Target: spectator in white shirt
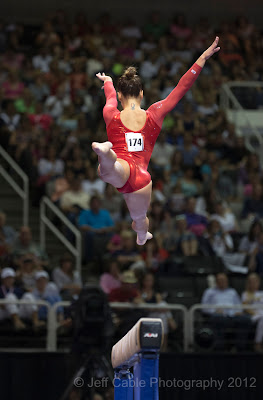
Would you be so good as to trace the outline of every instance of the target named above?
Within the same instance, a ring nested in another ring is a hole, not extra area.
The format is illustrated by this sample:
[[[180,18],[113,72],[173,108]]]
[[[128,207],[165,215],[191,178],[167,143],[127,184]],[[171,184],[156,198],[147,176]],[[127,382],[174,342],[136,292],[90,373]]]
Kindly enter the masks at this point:
[[[42,47],[40,50],[39,54],[33,57],[32,62],[34,68],[39,70],[45,73],[49,72],[49,66],[53,58],[49,53],[48,55],[48,51],[46,47]]]
[[[162,169],[163,170],[166,166],[170,164],[171,160],[174,150],[174,146],[166,142],[166,136],[164,132],[161,132],[163,133],[159,136],[158,140],[155,145],[153,150],[151,162],[152,162],[154,166],[158,169]]]
[[[244,314],[242,309],[234,308],[224,308],[224,306],[237,306],[241,305],[241,300],[235,289],[229,287],[228,276],[224,273],[218,273],[216,277],[216,287],[207,289],[205,291],[202,298],[202,304],[207,305],[215,305],[215,308],[204,308],[203,311],[209,318],[209,322],[213,329],[215,336],[214,348],[217,350],[223,350],[225,343],[225,334],[227,329],[231,329],[235,335],[236,339],[236,348],[241,351],[245,349],[246,347],[249,330],[251,326],[251,319],[249,315]]]
[[[106,183],[101,180],[98,176],[96,171],[95,168],[89,167],[86,172],[86,177],[83,181],[82,184],[82,188],[84,192],[89,194],[90,196],[97,195],[103,196],[104,190],[105,192]]]
[[[211,218],[218,221],[220,224],[224,232],[232,232],[237,230],[237,224],[235,216],[223,203],[223,202],[220,201],[215,204],[215,214],[212,214]]]
[[[76,297],[80,293],[82,286],[81,278],[78,272],[74,267],[73,258],[68,254],[64,254],[61,258],[59,267],[55,268],[52,274],[53,280],[59,289],[60,293],[64,300],[71,300]]]
[[[259,290],[261,281],[259,275],[255,273],[251,273],[247,279],[246,290],[242,294],[242,303],[249,305],[261,306],[261,308],[257,308],[246,310],[247,313],[252,316],[252,320],[256,325],[256,331],[254,341],[254,347],[255,351],[263,353],[262,343],[263,339],[263,291]]]
[[[56,176],[63,175],[64,169],[64,162],[56,156],[56,151],[55,147],[52,146],[48,148],[48,149],[46,157],[39,160],[38,167],[38,171],[40,176],[47,176],[47,174],[50,178]]]

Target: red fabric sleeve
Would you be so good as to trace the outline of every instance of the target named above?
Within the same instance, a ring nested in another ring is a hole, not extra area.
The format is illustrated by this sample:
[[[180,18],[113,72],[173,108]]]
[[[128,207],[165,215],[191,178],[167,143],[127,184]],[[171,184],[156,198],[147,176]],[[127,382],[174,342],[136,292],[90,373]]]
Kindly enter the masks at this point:
[[[202,69],[198,64],[194,63],[192,67],[184,74],[180,80],[177,85],[169,95],[165,99],[158,102],[149,107],[148,111],[152,116],[156,123],[161,127],[163,122],[164,117],[172,110],[185,94],[191,87],[199,75]]]
[[[117,98],[115,89],[112,82],[111,81],[107,81],[104,85],[104,90],[106,98],[106,103],[103,109],[103,115],[106,125],[107,126],[108,126],[114,116],[119,112],[117,108],[118,103],[117,102]]]

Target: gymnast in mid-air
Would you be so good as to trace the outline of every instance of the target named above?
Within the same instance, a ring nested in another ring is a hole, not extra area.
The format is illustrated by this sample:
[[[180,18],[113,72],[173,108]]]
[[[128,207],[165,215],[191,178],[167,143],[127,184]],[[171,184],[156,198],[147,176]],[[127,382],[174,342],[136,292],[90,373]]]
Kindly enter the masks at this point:
[[[103,82],[106,99],[106,104],[103,110],[103,114],[106,125],[108,141],[103,143],[93,142],[92,147],[98,156],[99,164],[98,171],[102,180],[114,186],[123,195],[132,219],[132,228],[137,234],[137,245],[144,245],[146,241],[152,238],[152,234],[148,231],[149,223],[147,212],[151,200],[152,186],[151,176],[147,170],[155,142],[160,132],[164,118],[176,105],[194,83],[208,59],[221,48],[217,46],[220,38],[216,37],[213,43],[197,60],[189,70],[185,73],[171,93],[165,99],[153,104],[145,111],[140,107],[143,96],[142,83],[134,67],[128,67],[118,81],[118,97],[123,109],[121,113],[117,108],[117,98],[111,77],[99,72],[96,76]]]

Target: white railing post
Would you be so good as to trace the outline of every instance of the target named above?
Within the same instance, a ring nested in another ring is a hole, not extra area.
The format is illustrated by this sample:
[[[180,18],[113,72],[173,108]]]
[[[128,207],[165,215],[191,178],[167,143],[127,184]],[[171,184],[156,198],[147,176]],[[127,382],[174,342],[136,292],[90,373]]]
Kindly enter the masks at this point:
[[[41,201],[40,210],[40,240],[41,246],[45,251],[46,245],[46,239],[45,241],[46,233],[46,227],[61,241],[68,250],[72,253],[76,260],[76,269],[81,277],[81,271],[82,249],[82,238],[81,233],[68,219],[57,206],[55,206],[49,198],[43,197]],[[76,243],[75,248],[72,244],[58,229],[48,217],[46,214],[47,209],[51,210],[74,234],[76,239]]]
[[[0,173],[6,181],[19,196],[23,202],[23,218],[22,218],[24,226],[28,226],[29,222],[29,181],[28,177],[20,167],[10,156],[3,148],[4,147],[0,146],[0,154],[2,157],[8,164],[17,174],[21,178],[23,182],[23,189],[18,185],[10,174],[0,165]]]

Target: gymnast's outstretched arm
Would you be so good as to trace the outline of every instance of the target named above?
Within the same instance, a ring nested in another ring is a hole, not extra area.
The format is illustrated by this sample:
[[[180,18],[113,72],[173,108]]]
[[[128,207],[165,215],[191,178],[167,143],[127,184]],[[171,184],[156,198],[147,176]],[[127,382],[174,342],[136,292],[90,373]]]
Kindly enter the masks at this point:
[[[107,126],[108,126],[113,117],[120,111],[117,108],[118,103],[115,89],[113,85],[112,79],[110,76],[106,76],[105,73],[101,74],[101,73],[96,74],[96,76],[105,83],[103,86],[106,98],[106,103],[103,110],[103,115],[106,125]]]
[[[191,87],[196,80],[205,64],[205,63],[212,55],[220,50],[220,47],[217,46],[219,41],[219,37],[216,37],[213,43],[198,59],[189,70],[185,73],[171,93],[163,100],[156,103],[149,107],[148,112],[150,112],[155,120],[155,121],[161,128],[163,121],[164,117],[172,110],[185,94]]]

